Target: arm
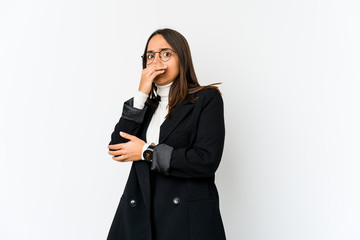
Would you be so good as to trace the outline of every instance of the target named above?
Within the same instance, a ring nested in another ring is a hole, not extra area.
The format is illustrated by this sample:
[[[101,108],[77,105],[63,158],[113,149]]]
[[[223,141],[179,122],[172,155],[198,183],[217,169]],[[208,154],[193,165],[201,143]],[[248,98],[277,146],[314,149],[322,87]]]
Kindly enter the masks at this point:
[[[153,157],[153,161],[150,169],[161,174],[185,178],[193,178],[210,177],[214,175],[220,163],[224,146],[225,132],[223,105],[222,95],[215,90],[209,93],[204,100],[198,124],[197,134],[193,146],[186,148],[181,148],[175,149],[167,144],[161,143],[154,148]]]
[[[145,93],[139,90],[135,93],[133,104],[133,107],[140,109],[143,109],[145,105],[145,103],[148,97],[148,94]]]
[[[122,138],[119,133],[123,131],[132,135],[136,135],[140,128],[140,126],[143,121],[145,114],[147,110],[147,106],[143,106],[146,100],[147,99],[143,97],[139,99],[138,94],[124,102],[123,108],[122,115],[119,121],[116,125],[112,134],[111,135],[111,140],[109,145],[127,142],[129,139]],[[143,108],[141,109],[134,107],[134,102],[138,108],[142,103]]]
[[[143,109],[146,101],[149,95],[139,90],[135,93],[133,105],[135,108],[142,109]],[[141,155],[141,160],[144,160],[143,154],[144,152],[150,144],[149,143],[145,143],[145,145],[143,147]]]

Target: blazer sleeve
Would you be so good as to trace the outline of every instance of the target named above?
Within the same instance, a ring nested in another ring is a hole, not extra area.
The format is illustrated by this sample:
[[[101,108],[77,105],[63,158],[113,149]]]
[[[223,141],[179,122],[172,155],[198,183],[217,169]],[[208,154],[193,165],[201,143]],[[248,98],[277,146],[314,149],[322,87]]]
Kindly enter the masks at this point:
[[[135,108],[133,104],[134,104],[134,97],[133,97],[123,103],[123,109],[121,117],[117,124],[116,124],[113,132],[111,135],[111,140],[109,144],[109,145],[121,143],[128,142],[129,140],[120,136],[120,131],[122,131],[128,133],[132,135],[136,135],[137,134],[144,119],[145,114],[147,110],[148,106],[146,105],[141,109]]]
[[[225,136],[224,111],[222,95],[216,90],[212,91],[209,91],[209,94],[205,96],[198,124],[197,132],[194,143],[191,147],[173,149],[173,147],[163,143],[156,146],[153,151],[153,160],[151,164],[151,170],[166,175],[185,178],[192,178],[213,177],[220,163],[223,151]]]

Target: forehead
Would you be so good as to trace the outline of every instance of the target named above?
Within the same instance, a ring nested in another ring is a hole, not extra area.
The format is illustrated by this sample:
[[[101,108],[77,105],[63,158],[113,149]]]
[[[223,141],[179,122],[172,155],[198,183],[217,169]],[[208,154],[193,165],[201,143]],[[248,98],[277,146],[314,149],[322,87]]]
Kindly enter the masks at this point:
[[[158,34],[154,36],[150,39],[147,49],[147,51],[160,51],[165,48],[169,48],[172,49],[170,45],[167,42],[163,36],[159,34]]]

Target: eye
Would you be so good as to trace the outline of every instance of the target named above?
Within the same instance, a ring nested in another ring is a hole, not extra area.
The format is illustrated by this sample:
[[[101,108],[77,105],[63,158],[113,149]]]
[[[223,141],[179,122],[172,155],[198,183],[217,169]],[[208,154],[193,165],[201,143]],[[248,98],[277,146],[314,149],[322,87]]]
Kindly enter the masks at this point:
[[[166,57],[167,57],[171,56],[171,52],[170,51],[166,51],[162,54]]]
[[[154,55],[152,54],[148,54],[147,57],[147,59],[149,59],[153,58]]]

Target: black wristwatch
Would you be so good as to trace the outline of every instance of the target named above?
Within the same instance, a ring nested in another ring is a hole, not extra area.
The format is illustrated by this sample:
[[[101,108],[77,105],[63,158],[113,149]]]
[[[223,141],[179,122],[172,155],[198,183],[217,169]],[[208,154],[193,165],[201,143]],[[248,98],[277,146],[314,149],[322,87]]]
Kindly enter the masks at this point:
[[[148,162],[152,162],[153,156],[153,150],[156,145],[154,145],[156,144],[152,142],[144,152],[143,154],[144,160]]]

